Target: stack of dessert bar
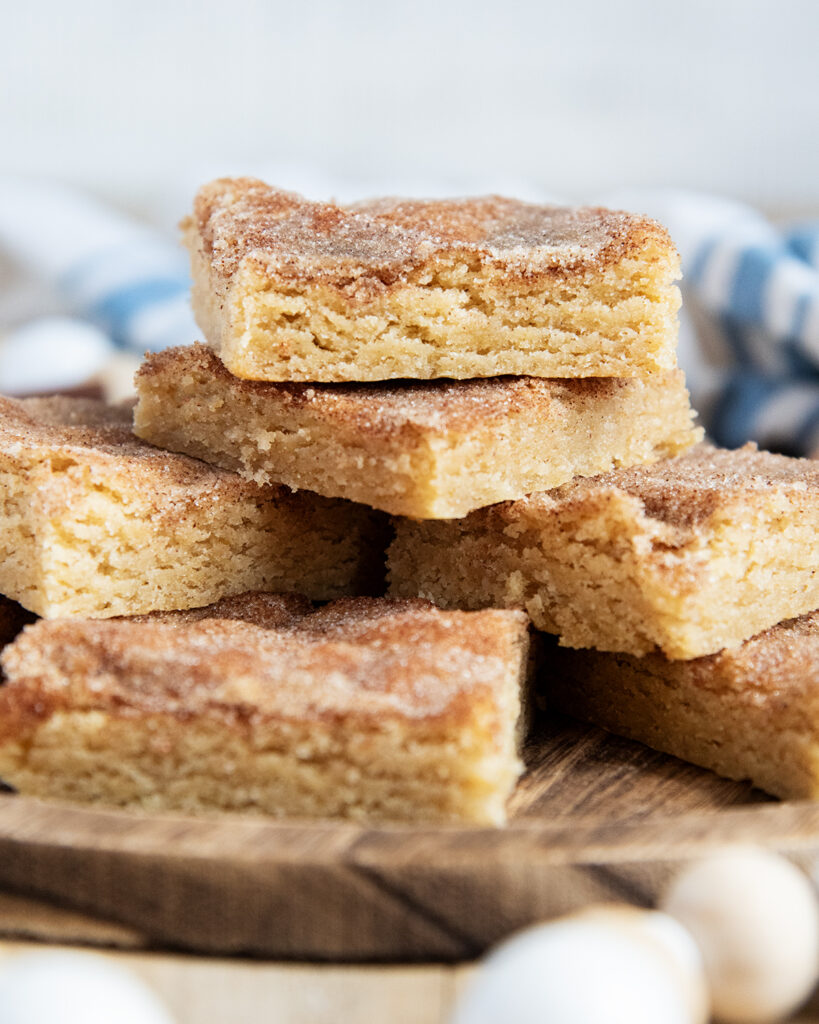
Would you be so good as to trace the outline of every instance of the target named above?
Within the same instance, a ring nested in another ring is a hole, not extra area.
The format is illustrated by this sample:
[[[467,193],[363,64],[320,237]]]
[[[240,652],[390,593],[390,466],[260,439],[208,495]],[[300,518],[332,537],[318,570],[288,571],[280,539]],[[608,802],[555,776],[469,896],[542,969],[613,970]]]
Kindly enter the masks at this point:
[[[602,210],[542,207],[494,198],[436,202],[380,200],[349,207],[310,202],[249,179],[219,180],[201,190],[184,228],[192,258],[194,311],[208,343],[150,355],[139,372],[132,434],[131,410],[66,399],[4,400],[0,406],[1,592],[41,617],[4,650],[0,705],[0,776],[24,793],[156,809],[256,811],[385,820],[462,820],[499,824],[518,773],[528,705],[529,624],[561,641],[546,645],[538,682],[552,705],[786,796],[817,790],[809,672],[819,661],[819,624],[810,617],[775,625],[819,606],[810,542],[819,514],[819,473],[811,464],[753,451],[725,452],[702,446],[675,356],[678,258],[665,230],[647,218]],[[388,541],[389,597],[384,597],[383,554]]]

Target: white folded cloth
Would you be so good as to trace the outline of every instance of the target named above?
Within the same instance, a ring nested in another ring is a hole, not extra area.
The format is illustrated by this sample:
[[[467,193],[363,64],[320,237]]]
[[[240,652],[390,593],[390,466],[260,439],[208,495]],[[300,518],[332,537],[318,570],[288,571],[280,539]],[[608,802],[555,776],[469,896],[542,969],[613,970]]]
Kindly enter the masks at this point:
[[[157,232],[64,185],[4,177],[0,181],[0,248],[7,259],[62,298],[69,318],[48,318],[22,328],[6,339],[0,358],[0,389],[30,391],[41,373],[42,385],[38,390],[70,385],[95,362],[101,366],[117,347],[139,354],[193,341],[198,335],[188,302],[189,280],[186,257],[180,247]]]

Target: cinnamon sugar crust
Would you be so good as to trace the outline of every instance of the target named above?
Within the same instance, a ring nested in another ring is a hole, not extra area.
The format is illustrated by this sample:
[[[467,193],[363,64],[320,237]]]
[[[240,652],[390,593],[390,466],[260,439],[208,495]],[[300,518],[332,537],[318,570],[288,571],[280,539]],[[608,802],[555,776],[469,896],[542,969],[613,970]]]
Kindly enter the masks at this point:
[[[28,629],[2,662],[11,680],[30,679],[35,697],[20,706],[20,714],[42,719],[65,707],[110,707],[111,712],[167,712],[185,719],[207,712],[222,714],[229,724],[240,724],[246,707],[256,716],[288,719],[369,718],[449,718],[455,726],[469,719],[468,693],[478,700],[492,687],[508,654],[522,643],[528,619],[521,611],[443,612],[427,602],[363,598],[339,600],[316,610],[301,595],[267,595],[250,593],[200,609],[103,620],[43,620]],[[11,733],[23,726],[22,717],[11,723],[4,712],[1,727]],[[8,692],[23,695],[19,681]]]
[[[196,344],[147,356],[137,375],[136,434],[163,448],[180,451],[232,470],[260,484],[278,482],[332,496],[348,498],[396,514],[425,518],[450,518],[465,515],[472,509],[561,484],[579,474],[594,474],[616,466],[650,461],[685,450],[699,439],[681,372],[674,371],[645,380],[593,379],[494,378],[465,381],[398,381],[364,384],[251,383],[232,376],[208,348]]]
[[[819,526],[819,474],[814,463],[758,451],[752,445],[733,452],[701,446],[673,459],[572,482],[554,490],[474,512],[464,520],[435,523],[398,522],[389,555],[392,593],[397,596],[423,596],[445,607],[525,606],[540,629],[560,635],[563,644],[642,655],[657,647],[672,659],[691,659],[734,646],[783,619],[806,613],[819,605],[819,577],[813,537]]]
[[[533,377],[501,377],[465,380],[397,380],[385,382],[323,384],[319,383],[249,381],[234,377],[214,354],[201,343],[147,354],[137,373],[138,389],[144,393],[150,385],[140,388],[141,383],[190,372],[204,372],[211,376],[223,387],[230,387],[231,396],[267,396],[288,409],[298,410],[307,407],[335,422],[384,436],[418,428],[443,435],[452,430],[470,431],[490,423],[494,426],[506,422],[513,413],[527,409],[538,410],[547,405],[570,404],[586,399],[600,403],[613,400],[635,386],[632,380],[613,378],[549,379]],[[680,371],[670,371],[653,383],[681,386],[684,378]]]
[[[193,215],[183,222],[184,238],[192,254],[194,312],[207,339],[233,374],[247,379],[332,381],[446,377],[466,378],[513,374],[541,376],[637,376],[674,366],[679,259],[663,227],[644,217],[605,209],[538,206],[495,196],[454,200],[378,199],[348,207],[310,201],[249,178],[221,179],[203,187],[195,199]]]
[[[577,479],[548,494],[531,495],[514,506],[505,506],[497,511],[511,520],[526,516],[535,509],[551,507],[555,501],[567,509],[616,496],[629,496],[637,500],[644,518],[673,529],[681,543],[693,537],[698,529],[731,504],[755,503],[777,492],[786,493],[796,502],[803,493],[807,499],[819,492],[819,466],[807,459],[797,459],[760,450],[752,442],[737,450],[719,449],[708,444],[697,445],[678,457],[662,460],[650,465],[629,467],[595,477]]]
[[[23,792],[191,810],[258,810],[281,813],[499,821],[507,796],[521,768],[517,750],[528,642],[527,617],[520,611],[443,612],[424,602],[349,598],[315,610],[302,596],[246,594],[197,610],[100,621],[42,621],[26,629],[2,657],[9,683],[0,690],[0,775]],[[195,767],[182,763],[182,778],[161,781],[165,768],[154,763],[157,737],[174,736],[176,746],[201,747]],[[140,739],[122,781],[110,765],[117,757],[104,738],[122,726]],[[43,771],[57,734],[63,736],[62,765],[47,776]],[[350,776],[337,793],[332,782],[337,775]]]
[[[16,400],[0,397],[0,590],[43,617],[82,615],[105,617],[157,609],[196,606],[251,586],[272,590],[299,585],[317,598],[330,598],[376,585],[382,527],[371,511],[282,487],[264,488],[192,458],[159,450],[136,438],[130,430],[130,407],[108,407],[99,401],[59,398]]]
[[[11,399],[0,395],[0,452],[36,454],[48,459],[54,467],[67,468],[81,461],[102,479],[109,474],[125,471],[136,480],[142,476],[154,482],[158,474],[168,483],[170,500],[180,496],[174,489],[198,488],[205,492],[218,491],[228,497],[230,490],[260,495],[260,491],[249,491],[235,475],[217,470],[197,460],[165,452],[140,440],[132,432],[132,408],[127,404],[110,406],[101,401],[60,396],[45,398]]]
[[[453,252],[523,277],[570,275],[593,268],[600,271],[637,252],[650,240],[669,250],[674,249],[665,229],[647,217],[596,207],[573,208],[537,205],[495,196],[445,200],[375,199],[344,207],[331,203],[313,202],[250,178],[220,179],[202,188],[194,201],[194,219],[206,252],[212,256],[214,271],[228,278],[248,256],[292,281],[323,281],[363,298],[362,290],[380,291],[408,281],[412,273],[427,264],[433,253]]]
[[[538,683],[549,706],[735,779],[748,779],[767,792],[785,799],[818,798],[819,787],[819,611],[777,624],[733,649],[688,661],[671,661],[657,653],[637,657],[549,647]]]

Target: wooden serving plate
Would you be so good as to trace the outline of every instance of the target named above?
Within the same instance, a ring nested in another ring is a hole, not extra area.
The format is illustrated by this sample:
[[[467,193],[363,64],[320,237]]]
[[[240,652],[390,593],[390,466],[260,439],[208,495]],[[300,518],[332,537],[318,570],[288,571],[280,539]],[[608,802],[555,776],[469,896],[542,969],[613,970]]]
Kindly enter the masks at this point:
[[[513,930],[593,901],[614,899],[650,906],[679,863],[729,841],[750,841],[781,850],[810,870],[819,849],[819,803],[774,803],[748,785],[733,782],[590,727],[564,720],[543,726],[527,748],[528,770],[512,799],[510,826],[503,829],[448,827],[367,827],[329,823],[279,822],[256,818],[200,819],[101,811],[39,802],[9,794],[0,796],[0,934],[227,954],[334,961],[454,961],[472,958]]]

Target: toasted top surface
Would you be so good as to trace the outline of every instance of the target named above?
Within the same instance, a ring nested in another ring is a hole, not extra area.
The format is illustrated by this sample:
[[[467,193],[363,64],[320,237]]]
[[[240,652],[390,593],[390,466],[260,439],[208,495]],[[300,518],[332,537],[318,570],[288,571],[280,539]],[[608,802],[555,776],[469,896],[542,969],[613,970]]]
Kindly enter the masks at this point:
[[[235,495],[276,497],[287,489],[277,487],[261,488],[227,471],[212,467],[196,459],[157,448],[136,437],[131,431],[132,413],[130,405],[110,406],[101,401],[60,396],[17,400],[0,396],[0,455],[23,459],[32,464],[49,465],[54,472],[64,472],[73,465],[83,465],[102,479],[111,479],[116,472],[160,489],[170,503],[174,492],[189,497],[207,491],[229,491]]]
[[[440,200],[377,199],[347,207],[311,201],[251,178],[223,179],[205,185],[195,198],[193,219],[185,223],[196,232],[215,272],[228,278],[248,256],[268,272],[290,280],[313,281],[348,287],[357,282],[360,286],[390,287],[442,255],[460,255],[471,263],[492,264],[511,276],[564,275],[608,267],[627,256],[637,256],[649,243],[676,259],[676,252],[664,228],[646,217],[598,208],[541,206],[495,196]]]
[[[61,709],[96,709],[125,714],[169,713],[184,718],[203,714],[218,715],[235,724],[261,718],[300,720],[353,720],[467,718],[473,701],[489,700],[507,672],[525,660],[526,615],[518,611],[444,612],[425,602],[359,598],[339,600],[314,611],[306,599],[291,595],[246,594],[195,611],[158,613],[131,619],[41,621],[27,628],[1,657],[9,682],[0,691],[0,733],[18,730]]]
[[[512,519],[523,518],[543,510],[553,511],[557,505],[568,508],[619,495],[630,496],[638,501],[645,517],[685,532],[703,524],[723,508],[752,504],[777,494],[786,494],[797,508],[802,501],[819,499],[819,463],[760,451],[751,443],[738,450],[725,450],[702,444],[679,456],[650,464],[615,470],[597,477],[579,478],[551,491],[533,495],[496,507],[502,516]],[[478,517],[484,510],[471,514]]]
[[[778,709],[798,714],[800,704],[791,702],[796,695],[805,695],[810,701],[803,705],[807,727],[814,733],[816,717],[814,707],[819,701],[819,610],[781,622],[734,647],[689,660],[672,660],[657,650],[641,656],[590,650],[579,651],[558,647],[557,637],[547,639],[549,659],[558,659],[561,664],[581,673],[593,673],[604,681],[608,672],[616,674],[626,668],[642,676],[668,679],[671,685],[682,679],[704,690],[715,692],[733,691],[732,700],[756,703],[764,699],[769,710]]]
[[[366,432],[384,434],[411,427],[433,432],[486,427],[533,408],[545,418],[562,416],[567,407],[578,401],[606,401],[624,390],[674,388],[685,386],[681,370],[655,375],[649,380],[604,378],[550,379],[530,377],[503,377],[461,380],[399,381],[341,384],[246,381],[231,374],[209,347],[198,343],[148,355],[136,374],[139,389],[151,387],[151,379],[161,376],[171,380],[177,375],[201,372],[232,393],[253,396],[287,408],[314,412],[332,422],[347,422]]]
[[[765,691],[776,696],[799,689],[812,691],[815,700],[819,698],[816,682],[819,677],[819,612],[815,611],[803,616],[782,622],[750,639],[738,647],[725,650],[705,658],[697,659],[691,665],[700,684],[713,687],[732,685],[746,693],[750,691]]]
[[[819,701],[819,610],[781,622],[733,648],[690,660],[670,660],[661,653],[653,652],[641,657],[597,652],[583,652],[599,663],[615,660],[621,665],[625,664],[641,674],[656,675],[674,680],[684,677],[702,689],[719,692],[727,689],[737,691],[734,699],[755,702],[761,697],[779,702],[784,709],[796,710],[788,700],[798,693],[810,695],[812,705]],[[811,731],[815,728],[815,714],[806,707],[805,714]],[[561,649],[551,656],[566,657]]]

